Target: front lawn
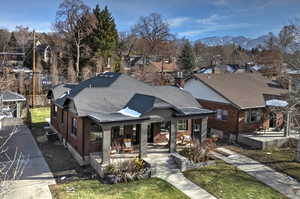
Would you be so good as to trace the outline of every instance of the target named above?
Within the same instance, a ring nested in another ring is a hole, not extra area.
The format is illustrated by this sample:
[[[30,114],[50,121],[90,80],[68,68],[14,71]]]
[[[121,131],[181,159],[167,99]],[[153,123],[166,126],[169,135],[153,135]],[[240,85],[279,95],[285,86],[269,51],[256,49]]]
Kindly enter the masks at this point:
[[[221,160],[217,160],[216,165],[203,168],[197,170],[193,170],[184,172],[185,177],[191,180],[191,181],[205,189],[212,194],[219,198],[226,199],[257,199],[255,198],[264,199],[283,199],[288,198],[278,192],[274,190],[270,187],[258,181],[253,177],[231,165],[228,164]]]
[[[295,162],[295,147],[277,149],[275,150],[257,150],[245,149],[234,146],[229,146],[225,147],[236,152],[242,154],[260,162],[278,171],[286,174],[300,181],[300,163]]]
[[[120,184],[110,185],[102,184],[97,180],[84,180],[72,182],[67,184],[51,185],[50,188],[53,198],[60,199],[82,199],[86,198],[93,199],[188,199],[188,197],[171,185],[164,181],[156,178],[149,178],[151,179],[137,181],[124,184]]]
[[[50,107],[42,107],[40,108],[36,108],[30,109],[32,121],[33,124],[39,123],[43,123],[46,122],[45,118],[50,118]]]

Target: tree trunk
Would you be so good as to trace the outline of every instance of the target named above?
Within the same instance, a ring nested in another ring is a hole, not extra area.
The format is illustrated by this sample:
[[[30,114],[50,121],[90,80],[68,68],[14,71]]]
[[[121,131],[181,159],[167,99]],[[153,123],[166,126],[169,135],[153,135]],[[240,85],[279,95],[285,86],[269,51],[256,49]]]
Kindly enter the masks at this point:
[[[78,44],[75,46],[77,47],[77,51],[76,64],[76,76],[79,77],[79,68],[80,54],[80,45]]]
[[[299,162],[300,162],[300,136],[299,134],[299,138],[296,150],[296,161]]]

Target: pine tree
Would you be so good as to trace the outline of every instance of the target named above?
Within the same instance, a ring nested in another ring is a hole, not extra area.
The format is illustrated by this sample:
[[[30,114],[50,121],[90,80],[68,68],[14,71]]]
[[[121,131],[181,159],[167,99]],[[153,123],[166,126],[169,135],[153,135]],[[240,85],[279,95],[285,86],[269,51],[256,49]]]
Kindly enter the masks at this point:
[[[188,40],[184,43],[180,56],[178,58],[178,62],[182,70],[187,71],[191,71],[193,68],[195,63],[195,59],[191,45],[189,41]]]
[[[96,57],[97,56],[101,55],[104,61],[104,64],[107,64],[108,57],[111,57],[117,45],[118,39],[118,33],[116,29],[116,25],[113,18],[110,13],[107,7],[105,7],[101,12],[99,5],[97,5],[93,12],[94,15],[96,20],[95,25],[90,36],[89,42],[92,49]]]

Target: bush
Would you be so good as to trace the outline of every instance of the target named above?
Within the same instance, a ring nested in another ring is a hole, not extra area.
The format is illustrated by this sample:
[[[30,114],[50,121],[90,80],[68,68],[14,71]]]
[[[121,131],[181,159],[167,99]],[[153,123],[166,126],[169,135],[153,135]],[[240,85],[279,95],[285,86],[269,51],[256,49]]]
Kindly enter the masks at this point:
[[[110,181],[107,183],[113,184],[123,182],[127,182],[135,180],[149,178],[151,174],[150,169],[150,165],[141,159],[137,158],[134,158],[136,159],[126,161],[122,161],[114,164],[110,164],[107,168],[106,175],[107,180]]]
[[[210,138],[205,140],[201,143],[197,140],[194,140],[189,148],[186,148],[179,152],[179,154],[187,158],[191,161],[196,162],[194,163],[207,162],[210,158],[209,153],[213,151],[216,148],[215,139]]]

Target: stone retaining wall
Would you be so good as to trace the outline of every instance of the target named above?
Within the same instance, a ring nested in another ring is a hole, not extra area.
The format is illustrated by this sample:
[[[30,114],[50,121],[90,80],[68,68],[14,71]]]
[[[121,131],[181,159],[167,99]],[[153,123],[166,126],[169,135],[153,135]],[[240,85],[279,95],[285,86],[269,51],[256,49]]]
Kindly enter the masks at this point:
[[[193,163],[195,162],[191,161],[187,158],[177,153],[171,153],[170,156],[175,162],[176,164],[179,168],[181,172],[187,171],[188,170],[201,168],[206,166],[215,165],[215,161],[210,161],[198,163]]]

